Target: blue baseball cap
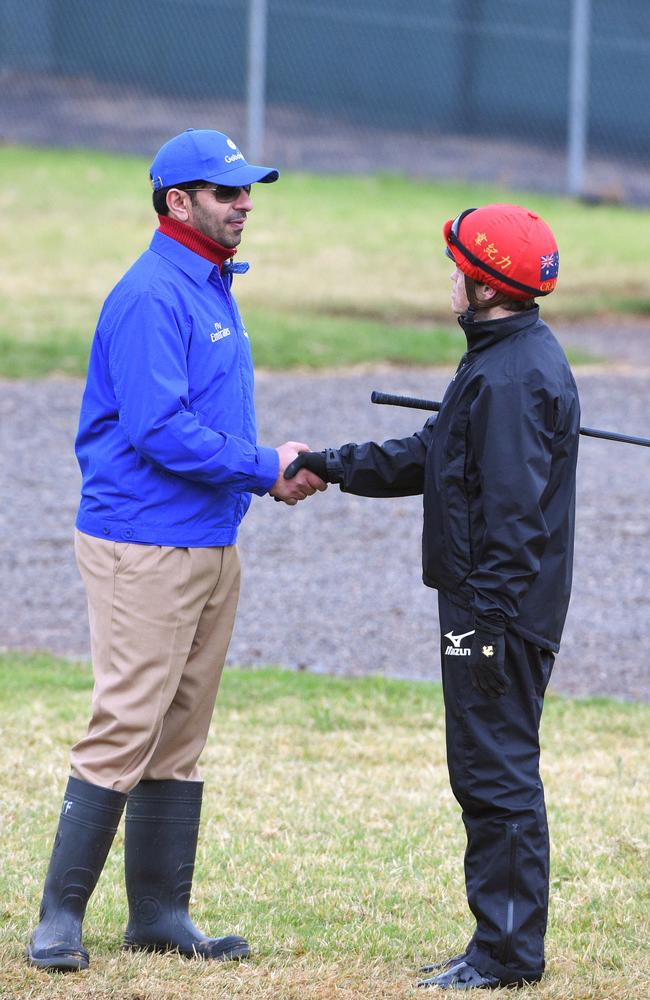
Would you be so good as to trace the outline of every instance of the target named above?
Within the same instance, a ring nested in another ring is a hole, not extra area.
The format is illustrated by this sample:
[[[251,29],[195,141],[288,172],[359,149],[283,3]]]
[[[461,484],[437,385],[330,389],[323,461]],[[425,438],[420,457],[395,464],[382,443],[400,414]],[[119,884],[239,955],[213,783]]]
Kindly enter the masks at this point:
[[[154,191],[195,180],[201,180],[236,187],[258,182],[271,183],[278,179],[280,171],[272,168],[248,164],[235,143],[223,133],[213,130],[198,130],[190,128],[165,143],[157,153],[150,167],[150,177]]]

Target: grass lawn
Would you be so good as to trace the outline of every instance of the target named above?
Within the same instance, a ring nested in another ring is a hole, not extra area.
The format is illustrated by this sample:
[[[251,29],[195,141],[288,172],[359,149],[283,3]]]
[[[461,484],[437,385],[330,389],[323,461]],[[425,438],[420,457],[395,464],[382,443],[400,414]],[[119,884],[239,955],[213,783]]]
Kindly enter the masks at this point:
[[[562,262],[559,289],[543,305],[549,320],[600,313],[650,313],[647,279],[650,239],[647,211],[615,206],[589,206],[566,199],[503,190],[496,187],[409,180],[397,176],[349,177],[286,173],[277,185],[258,185],[254,190],[255,207],[239,255],[253,264],[251,273],[237,280],[236,293],[246,319],[257,365],[280,369],[297,364],[317,367],[386,360],[407,363],[447,364],[459,356],[459,334],[449,311],[450,265],[442,251],[441,224],[466,207],[492,201],[517,201],[541,212],[557,234]],[[143,158],[61,150],[36,150],[0,146],[0,233],[5,261],[0,280],[0,376],[38,376],[54,370],[83,375],[89,343],[103,298],[129,265],[148,244],[155,224],[148,183],[148,162]]]
[[[447,783],[441,689],[438,685],[366,678],[349,680],[275,670],[227,671],[202,766],[206,785],[192,912],[200,925],[214,932],[244,932],[252,941],[254,957],[237,967],[187,962],[174,956],[122,955],[120,949],[126,906],[122,877],[123,843],[121,830],[87,914],[84,940],[91,953],[91,969],[74,976],[53,976],[29,968],[22,960],[30,926],[34,923],[66,777],[69,745],[83,732],[91,691],[90,667],[45,656],[0,655],[0,725],[2,733],[2,926],[0,932],[0,997],[29,1000],[173,1000],[183,995],[198,1000],[372,1000],[423,996],[415,987],[418,964],[451,955],[464,945],[471,930],[462,881],[463,824]],[[541,985],[518,993],[553,1000],[634,1000],[650,995],[648,948],[648,739],[650,706],[602,700],[575,700],[549,696],[543,724],[543,762],[553,849],[548,973]]]

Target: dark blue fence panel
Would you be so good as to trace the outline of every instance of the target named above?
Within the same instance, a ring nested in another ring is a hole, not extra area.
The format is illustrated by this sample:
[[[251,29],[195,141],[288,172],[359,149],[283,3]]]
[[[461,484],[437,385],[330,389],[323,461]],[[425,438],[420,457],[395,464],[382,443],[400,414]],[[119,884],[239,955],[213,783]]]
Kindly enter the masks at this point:
[[[356,136],[360,147],[383,130],[394,148],[399,133],[410,139],[472,138],[502,143],[506,160],[513,143],[563,157],[568,131],[572,13],[571,0],[409,0],[268,0],[267,117],[273,152],[282,161],[282,135],[294,152],[285,162],[318,168],[318,137],[340,129],[342,138],[321,154],[324,169],[346,169],[345,151]],[[249,0],[0,0],[0,139],[148,150],[181,122],[235,129],[240,141],[245,132]],[[603,157],[644,167],[650,152],[650,0],[592,0],[589,50],[588,155]],[[300,136],[309,134],[309,154],[299,154]],[[406,152],[405,170],[414,153]],[[562,169],[556,166],[555,188]]]

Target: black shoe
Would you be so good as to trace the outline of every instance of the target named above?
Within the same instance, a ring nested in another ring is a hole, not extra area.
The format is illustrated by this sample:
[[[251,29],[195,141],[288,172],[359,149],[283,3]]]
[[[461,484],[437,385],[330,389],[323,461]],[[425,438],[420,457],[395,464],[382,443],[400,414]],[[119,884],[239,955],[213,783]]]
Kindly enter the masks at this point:
[[[451,966],[436,976],[417,982],[417,987],[436,987],[443,989],[467,990],[472,989],[495,989],[502,985],[499,979],[490,975],[482,974],[462,959],[456,964]]]
[[[443,962],[427,965],[420,967],[419,972],[424,973],[428,973],[440,970],[446,969],[461,962],[465,961],[466,957],[466,951]]]
[[[143,780],[129,793],[126,813],[125,834],[125,866],[127,894],[129,903],[129,920],[124,939],[124,947],[129,950],[176,951],[187,957],[214,960],[236,960],[249,957],[249,947],[245,938],[234,935],[216,938],[206,936],[193,924],[188,912],[197,844],[203,786],[201,782],[166,780],[155,781]]]
[[[70,777],[68,782],[44,888],[39,917],[40,922],[33,933],[27,951],[27,960],[32,966],[54,971],[76,971],[88,968],[89,956],[82,943],[82,925],[88,900],[103,868],[126,801],[126,795]]]

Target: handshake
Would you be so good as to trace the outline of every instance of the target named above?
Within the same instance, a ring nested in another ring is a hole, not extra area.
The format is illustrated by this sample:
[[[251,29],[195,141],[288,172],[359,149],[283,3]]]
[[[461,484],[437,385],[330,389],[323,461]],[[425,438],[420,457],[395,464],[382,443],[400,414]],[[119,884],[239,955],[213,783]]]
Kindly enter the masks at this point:
[[[289,505],[293,505],[318,491],[325,491],[327,487],[327,474],[325,456],[323,452],[309,452],[309,446],[301,442],[289,441],[277,448],[280,461],[278,477],[269,494],[279,501],[283,501]]]

